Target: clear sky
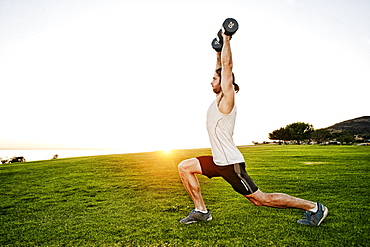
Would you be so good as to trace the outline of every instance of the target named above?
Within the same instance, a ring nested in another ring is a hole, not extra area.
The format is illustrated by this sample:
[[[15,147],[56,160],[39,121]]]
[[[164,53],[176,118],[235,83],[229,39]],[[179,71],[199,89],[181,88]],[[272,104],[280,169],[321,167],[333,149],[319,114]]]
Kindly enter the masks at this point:
[[[206,111],[215,97],[210,86],[215,66],[215,54],[210,45],[225,18],[236,18],[240,26],[231,43],[236,81],[241,88],[237,96],[238,114],[234,138],[236,145],[244,145],[268,140],[268,133],[294,122],[311,123],[316,129],[326,127],[342,121],[370,114],[369,100],[370,72],[370,0],[210,0],[206,1],[182,0],[1,0],[0,5],[0,149],[90,148],[135,151],[210,147],[204,123]]]

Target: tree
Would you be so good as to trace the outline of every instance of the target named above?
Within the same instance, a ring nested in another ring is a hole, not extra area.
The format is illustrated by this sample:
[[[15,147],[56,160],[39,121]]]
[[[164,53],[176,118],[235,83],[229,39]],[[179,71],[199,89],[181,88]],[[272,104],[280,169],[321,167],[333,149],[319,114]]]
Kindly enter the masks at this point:
[[[303,141],[311,138],[311,133],[312,133],[314,129],[312,125],[307,123],[300,122],[296,122],[286,126],[286,128],[288,131],[289,135],[289,139],[297,142],[298,145],[300,145],[301,141]]]
[[[319,144],[325,142],[330,141],[332,135],[330,131],[326,129],[317,129],[319,130],[314,130],[311,134],[311,138],[317,142]]]
[[[311,134],[314,130],[312,125],[307,123],[299,122],[298,122],[287,125],[285,128],[283,127],[277,130],[275,130],[271,133],[269,133],[269,139],[273,140],[294,141],[299,145],[302,141],[310,139]]]
[[[272,140],[279,140],[279,142],[281,141],[285,141],[289,140],[289,137],[288,132],[283,126],[282,128],[275,130],[271,133],[269,133],[269,139]]]
[[[355,141],[355,137],[352,132],[346,131],[342,131],[340,132],[336,132],[332,135],[342,144],[344,143],[349,144]]]

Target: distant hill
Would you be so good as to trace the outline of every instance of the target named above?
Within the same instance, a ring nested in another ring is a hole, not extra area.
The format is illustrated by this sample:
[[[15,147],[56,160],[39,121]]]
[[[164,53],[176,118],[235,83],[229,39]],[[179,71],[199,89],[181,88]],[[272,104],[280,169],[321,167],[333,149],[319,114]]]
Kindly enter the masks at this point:
[[[353,133],[355,135],[370,135],[370,116],[365,116],[361,117],[344,121],[325,128],[332,132],[349,131]]]

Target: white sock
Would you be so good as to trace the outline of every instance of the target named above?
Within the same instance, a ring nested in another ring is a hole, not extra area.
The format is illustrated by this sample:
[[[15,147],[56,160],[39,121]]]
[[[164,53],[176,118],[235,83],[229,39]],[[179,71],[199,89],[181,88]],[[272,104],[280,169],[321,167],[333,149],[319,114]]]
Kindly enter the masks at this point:
[[[197,209],[194,210],[202,213],[207,213],[209,211],[204,211]]]
[[[310,212],[317,213],[318,209],[318,204],[316,203],[315,207],[309,210]]]

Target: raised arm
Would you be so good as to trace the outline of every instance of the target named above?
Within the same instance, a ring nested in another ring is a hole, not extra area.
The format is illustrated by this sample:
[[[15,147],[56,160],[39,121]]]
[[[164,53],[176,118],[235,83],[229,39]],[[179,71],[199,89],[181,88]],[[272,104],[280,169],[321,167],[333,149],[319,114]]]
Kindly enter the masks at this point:
[[[223,96],[223,97],[219,105],[219,109],[222,113],[227,114],[228,114],[233,110],[234,106],[235,94],[233,86],[233,79],[232,70],[233,66],[232,55],[230,45],[230,36],[224,35],[223,33],[223,46],[221,54],[221,64],[222,68],[221,75],[221,85]]]

